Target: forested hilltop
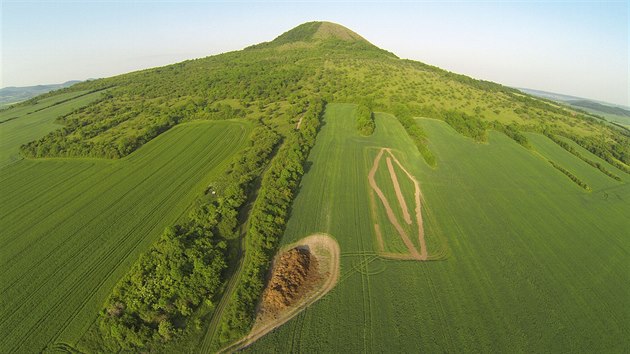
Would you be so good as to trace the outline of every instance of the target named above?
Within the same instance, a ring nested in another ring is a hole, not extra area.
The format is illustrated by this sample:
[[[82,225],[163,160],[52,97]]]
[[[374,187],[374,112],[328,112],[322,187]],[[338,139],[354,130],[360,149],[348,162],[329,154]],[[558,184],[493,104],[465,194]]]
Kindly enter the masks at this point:
[[[298,119],[305,99],[316,96],[328,102],[361,102],[373,110],[395,113],[399,118],[422,116],[445,120],[461,133],[483,142],[487,128],[502,130],[509,125],[511,130],[547,132],[566,136],[626,171],[630,163],[629,140],[625,134],[586,114],[565,109],[501,85],[452,73],[418,62],[400,59],[393,54],[376,47],[355,33],[341,26],[326,22],[311,22],[299,26],[281,35],[273,41],[252,46],[243,50],[77,84],[65,91],[103,90],[101,100],[59,119],[66,126],[22,147],[22,153],[29,157],[80,156],[115,158],[125,156],[140,146],[178,123],[201,119],[223,119],[244,117],[265,122],[284,131]]]
[[[245,148],[224,164],[229,167],[204,190],[190,209],[161,234],[118,282],[105,301],[98,318],[78,343],[79,350],[91,352],[155,352],[216,351],[249,333],[269,268],[282,236],[303,175],[308,170],[306,160],[316,141],[326,103],[356,103],[356,130],[363,137],[372,135],[377,128],[374,111],[392,113],[398,120],[430,167],[441,166],[427,143],[431,138],[413,118],[424,117],[442,120],[477,143],[486,143],[489,130],[496,130],[531,150],[527,132],[543,133],[566,150],[617,181],[622,180],[615,173],[630,172],[630,138],[626,132],[585,113],[572,110],[495,83],[470,78],[417,62],[403,59],[368,42],[359,35],[337,24],[309,21],[272,40],[237,51],[107,78],[89,81],[37,97],[19,105],[26,106],[59,94],[101,95],[96,100],[57,119],[64,126],[20,148],[26,158],[73,157],[121,159],[178,124],[200,120],[236,120],[253,128]],[[598,161],[592,161],[565,138],[570,139],[622,170],[614,173]],[[587,191],[590,187],[560,165],[551,164]]]

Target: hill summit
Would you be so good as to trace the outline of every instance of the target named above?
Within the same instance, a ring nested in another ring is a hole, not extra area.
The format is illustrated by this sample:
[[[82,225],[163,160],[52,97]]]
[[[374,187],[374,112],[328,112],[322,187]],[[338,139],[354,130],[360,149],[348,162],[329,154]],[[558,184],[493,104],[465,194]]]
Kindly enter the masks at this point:
[[[270,43],[277,44],[284,44],[296,42],[308,42],[321,40],[334,39],[349,42],[361,42],[369,44],[369,42],[358,34],[343,26],[335,23],[322,21],[316,21],[304,23],[282,34]]]

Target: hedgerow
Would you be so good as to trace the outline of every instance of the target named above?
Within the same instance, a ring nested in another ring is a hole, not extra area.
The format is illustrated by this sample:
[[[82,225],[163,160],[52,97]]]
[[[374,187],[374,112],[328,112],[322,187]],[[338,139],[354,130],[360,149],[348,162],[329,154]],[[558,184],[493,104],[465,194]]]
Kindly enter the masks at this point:
[[[487,123],[473,116],[467,115],[466,113],[455,111],[446,111],[443,115],[443,119],[458,132],[463,135],[472,138],[478,142],[487,142],[487,130],[488,126]]]
[[[167,342],[178,336],[190,325],[189,321],[200,307],[205,304],[211,310],[214,306],[212,301],[224,280],[221,276],[226,267],[227,240],[235,237],[238,211],[245,202],[254,181],[270,158],[280,136],[267,127],[259,127],[252,134],[249,147],[237,157],[229,171],[199,199],[186,220],[165,230],[160,239],[134,265],[124,278],[117,284],[100,314],[100,328],[103,338],[112,339],[124,350],[150,349],[161,343]]]
[[[519,130],[518,126],[514,124],[506,125],[496,121],[492,123],[492,128],[497,130],[503,133],[515,141],[519,144],[528,149],[533,149],[527,137]]]
[[[601,139],[589,138],[582,138],[567,134],[560,134],[570,139],[597,156],[626,173],[630,174],[630,168],[628,164],[630,164],[630,139],[627,138],[621,139],[621,142],[606,142]]]
[[[548,160],[551,165],[563,173],[568,177],[575,183],[582,188],[588,191],[592,190],[590,186],[585,182],[581,180],[576,176],[572,174],[572,173],[556,163],[554,161]]]
[[[246,334],[253,324],[255,317],[255,309],[263,290],[266,275],[280,239],[284,231],[290,206],[293,200],[294,194],[304,172],[303,165],[315,141],[323,108],[323,101],[313,100],[304,114],[303,123],[300,129],[291,132],[278,152],[264,176],[257,198],[250,215],[246,238],[245,264],[238,285],[233,293],[221,321],[219,341],[223,344],[236,339]]]
[[[426,134],[421,127],[417,124],[412,116],[412,114],[407,106],[401,104],[397,104],[392,109],[395,115],[413,141],[415,145],[427,164],[432,167],[437,167],[437,162],[435,157],[429,148]]]
[[[589,159],[581,154],[572,146],[566,142],[560,139],[555,135],[548,131],[544,131],[544,135],[545,135],[550,139],[567,151],[572,154],[579,158],[590,165],[598,169],[603,173],[612,178],[618,181],[621,181],[621,178],[608,170],[600,163]]]
[[[357,116],[357,129],[361,135],[366,136],[372,135],[375,129],[375,124],[374,120],[373,113],[367,106],[360,104],[357,108],[356,112]]]

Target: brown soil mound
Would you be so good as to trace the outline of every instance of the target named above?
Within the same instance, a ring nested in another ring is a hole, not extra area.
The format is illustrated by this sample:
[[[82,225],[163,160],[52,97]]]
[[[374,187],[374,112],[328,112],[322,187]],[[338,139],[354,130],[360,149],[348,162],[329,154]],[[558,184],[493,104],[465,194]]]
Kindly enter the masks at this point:
[[[294,248],[285,252],[279,257],[274,266],[272,276],[263,294],[261,308],[266,314],[272,316],[295,303],[319,281],[319,276],[317,270],[317,258],[312,255],[307,248]]]
[[[222,349],[220,353],[230,353],[238,351],[248,346],[266,334],[282,325],[324,296],[333,289],[339,279],[340,265],[340,248],[335,239],[325,234],[315,234],[304,238],[293,244],[287,246],[282,249],[290,251],[281,251],[274,262],[274,269],[272,273],[272,283],[275,275],[280,274],[291,273],[293,267],[282,267],[282,258],[298,260],[298,269],[307,270],[306,275],[296,277],[304,279],[295,289],[294,294],[289,301],[290,305],[276,310],[272,313],[265,309],[267,294],[275,291],[269,286],[264,292],[261,306],[257,315],[256,321],[250,333],[240,340]],[[284,256],[294,250],[300,253],[305,252],[307,256],[300,255]],[[286,272],[275,271],[281,269],[285,268]],[[308,257],[308,266],[304,260]],[[275,281],[279,285],[284,281]],[[283,288],[291,289],[290,285]],[[282,285],[276,289],[283,289]],[[268,303],[272,305],[273,301]]]

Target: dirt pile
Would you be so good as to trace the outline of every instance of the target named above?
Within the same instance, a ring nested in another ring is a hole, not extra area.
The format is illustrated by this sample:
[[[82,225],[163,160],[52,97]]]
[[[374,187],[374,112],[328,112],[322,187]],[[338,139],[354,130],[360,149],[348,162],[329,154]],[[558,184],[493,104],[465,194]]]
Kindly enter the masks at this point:
[[[323,234],[313,234],[287,246],[275,258],[271,279],[263,295],[255,323],[249,334],[240,340],[220,350],[220,353],[231,353],[239,351],[248,346],[271,331],[279,327],[323,297],[335,287],[339,278],[340,268],[340,248],[335,239],[329,235]]]
[[[317,260],[306,248],[293,248],[281,255],[274,266],[272,276],[263,294],[262,303],[262,308],[265,313],[269,315],[273,315],[291,305],[316,284],[319,278],[317,267]]]

